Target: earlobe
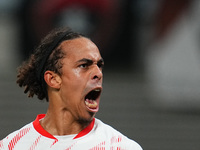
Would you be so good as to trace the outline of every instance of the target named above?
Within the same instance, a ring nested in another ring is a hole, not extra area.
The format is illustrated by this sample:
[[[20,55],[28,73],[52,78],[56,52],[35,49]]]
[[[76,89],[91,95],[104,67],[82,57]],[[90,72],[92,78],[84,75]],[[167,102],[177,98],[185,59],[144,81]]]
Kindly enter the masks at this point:
[[[56,89],[60,89],[61,79],[59,75],[51,71],[46,71],[44,74],[44,79],[48,86]]]

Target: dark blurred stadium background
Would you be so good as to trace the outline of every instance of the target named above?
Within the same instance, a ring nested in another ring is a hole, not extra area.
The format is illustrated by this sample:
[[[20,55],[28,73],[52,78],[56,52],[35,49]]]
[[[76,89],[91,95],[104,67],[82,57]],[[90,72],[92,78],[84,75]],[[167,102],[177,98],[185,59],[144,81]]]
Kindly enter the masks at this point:
[[[30,53],[43,36],[55,27],[68,26],[89,36],[98,45],[105,60],[104,81],[104,91],[101,100],[101,108],[97,117],[114,127],[129,137],[137,141],[145,150],[200,150],[200,144],[200,43],[200,1],[196,0],[14,0],[1,0],[0,3],[0,112],[0,140],[11,132],[34,120],[37,114],[45,113],[48,104],[45,102],[41,102],[35,98],[29,99],[15,83],[16,77],[16,69],[19,64],[28,58]]]

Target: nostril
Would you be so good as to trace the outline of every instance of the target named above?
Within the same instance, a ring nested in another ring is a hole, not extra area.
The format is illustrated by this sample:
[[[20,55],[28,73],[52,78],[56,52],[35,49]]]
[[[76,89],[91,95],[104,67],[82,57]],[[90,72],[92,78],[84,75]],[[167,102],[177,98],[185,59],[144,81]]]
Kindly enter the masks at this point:
[[[94,75],[92,79],[95,80],[101,80],[102,76],[100,75]]]

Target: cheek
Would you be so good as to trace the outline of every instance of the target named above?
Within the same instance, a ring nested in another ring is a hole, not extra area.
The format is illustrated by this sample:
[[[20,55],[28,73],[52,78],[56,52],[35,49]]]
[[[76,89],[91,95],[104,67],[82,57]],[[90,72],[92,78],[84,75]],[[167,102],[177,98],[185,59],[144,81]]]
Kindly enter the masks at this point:
[[[79,68],[75,69],[72,70],[72,71],[74,75],[74,78],[78,78],[77,79],[81,78],[81,69]]]
[[[63,71],[63,76],[62,74],[63,78],[63,81],[65,84],[70,83],[68,84],[73,84],[73,82],[77,82],[75,81],[80,80],[81,77],[81,73],[79,68],[75,69],[67,70],[69,69],[67,69]]]
[[[79,69],[72,69],[74,70],[70,70],[72,71],[67,73],[69,74],[66,73],[64,78],[63,79],[63,86],[65,86],[66,90],[67,90],[71,92],[80,92],[81,88],[85,87],[84,86],[84,82],[85,82],[84,78]]]
[[[77,95],[84,94],[85,88],[87,87],[88,79],[89,76],[87,71],[82,70],[82,68],[73,68],[75,69],[67,70],[67,68],[63,74],[62,81],[63,91],[73,93]]]

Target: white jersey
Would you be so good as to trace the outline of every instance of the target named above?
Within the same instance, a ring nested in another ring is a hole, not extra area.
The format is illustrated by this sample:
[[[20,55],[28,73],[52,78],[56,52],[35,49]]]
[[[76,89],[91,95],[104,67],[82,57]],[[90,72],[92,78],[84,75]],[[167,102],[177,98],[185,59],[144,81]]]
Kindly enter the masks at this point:
[[[78,134],[74,135],[58,136],[54,136],[49,133],[43,129],[39,122],[40,119],[44,118],[44,114],[37,116],[36,120],[28,124],[22,128],[12,133],[2,140],[0,142],[0,150],[142,150],[139,144],[123,135],[119,132],[114,129],[110,126],[105,124],[99,120],[95,118],[89,125]]]

